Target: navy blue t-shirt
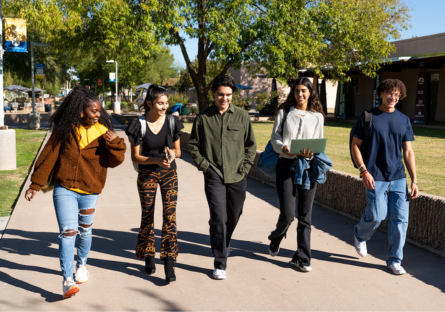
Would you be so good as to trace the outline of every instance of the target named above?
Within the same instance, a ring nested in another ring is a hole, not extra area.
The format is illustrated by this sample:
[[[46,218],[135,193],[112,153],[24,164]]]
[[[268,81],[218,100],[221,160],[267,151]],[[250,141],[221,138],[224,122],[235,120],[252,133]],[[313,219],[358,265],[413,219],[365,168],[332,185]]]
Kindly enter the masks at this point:
[[[367,111],[372,113],[372,122],[370,128],[370,132],[367,150],[367,155],[363,158],[368,160],[366,166],[369,173],[373,176],[375,181],[394,181],[402,178],[406,178],[404,165],[402,161],[402,148],[403,142],[410,141],[414,141],[414,136],[409,118],[396,109],[393,113],[383,112],[377,107]],[[353,132],[353,136],[362,140],[364,139],[364,128],[365,114],[362,113]]]

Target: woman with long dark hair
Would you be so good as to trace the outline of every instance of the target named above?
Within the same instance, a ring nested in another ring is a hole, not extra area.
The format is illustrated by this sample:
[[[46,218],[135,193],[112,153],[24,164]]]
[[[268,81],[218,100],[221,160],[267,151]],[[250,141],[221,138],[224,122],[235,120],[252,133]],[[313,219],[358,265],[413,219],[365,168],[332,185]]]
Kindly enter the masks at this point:
[[[298,158],[302,157],[310,164],[314,156],[313,152],[303,150],[298,155],[290,153],[290,144],[292,139],[302,139],[323,138],[324,115],[321,103],[312,83],[308,78],[298,78],[294,83],[285,102],[278,107],[272,133],[271,142],[275,151],[280,154],[276,168],[276,185],[280,206],[280,212],[276,228],[270,235],[269,255],[274,256],[278,254],[281,241],[286,235],[288,229],[295,217],[295,201],[298,193],[298,204],[297,215],[298,219],[297,232],[297,250],[292,259],[291,263],[296,265],[300,270],[307,272],[312,270],[310,265],[311,257],[310,241],[312,208],[316,190],[317,182],[312,179],[307,182],[308,188],[301,184],[294,184],[295,172],[290,168]]]
[[[34,172],[31,178],[32,183],[24,196],[28,201],[32,200],[36,193],[50,181],[54,182],[53,200],[60,233],[59,238],[59,256],[63,279],[63,298],[69,298],[80,290],[77,285],[88,281],[89,273],[86,269],[86,264],[91,245],[93,220],[99,193],[101,193],[105,183],[108,167],[115,167],[123,162],[126,148],[124,140],[114,134],[110,116],[101,106],[97,97],[91,90],[84,87],[79,86],[72,89],[61,105],[51,117],[49,125],[53,132],[36,162]],[[77,247],[76,272],[73,277],[74,255],[75,247]]]
[[[152,84],[147,91],[143,107],[145,111],[145,118],[133,121],[126,130],[131,146],[131,154],[133,162],[138,165],[138,176],[137,183],[142,209],[142,219],[136,247],[136,258],[145,259],[145,270],[150,275],[155,273],[154,205],[158,183],[161,190],[163,205],[163,215],[162,240],[160,258],[164,263],[164,270],[166,277],[166,282],[169,283],[176,280],[174,265],[178,255],[176,216],[176,208],[178,192],[178,180],[175,159],[181,157],[180,140],[180,132],[183,127],[182,123],[175,117],[167,115],[168,103],[168,93],[165,88]],[[142,127],[147,129],[143,135]]]

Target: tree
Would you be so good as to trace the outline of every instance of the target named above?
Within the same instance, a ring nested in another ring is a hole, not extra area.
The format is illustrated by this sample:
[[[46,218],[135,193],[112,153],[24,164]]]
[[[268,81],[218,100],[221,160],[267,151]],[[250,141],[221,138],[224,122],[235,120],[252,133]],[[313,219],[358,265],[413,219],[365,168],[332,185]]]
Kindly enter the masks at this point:
[[[270,76],[283,80],[295,78],[300,68],[310,67],[321,76],[320,68],[331,65],[331,75],[339,77],[350,68],[357,66],[364,74],[372,75],[381,59],[387,56],[392,48],[388,40],[399,37],[399,28],[406,28],[407,8],[397,0],[239,0],[197,0],[193,1],[179,0],[160,0],[153,16],[153,21],[156,25],[155,32],[169,44],[180,46],[186,65],[198,94],[199,109],[207,107],[207,94],[212,82],[207,81],[207,60],[211,58],[220,61],[219,75],[225,75],[231,66],[238,68],[245,63],[252,72],[264,71]],[[193,64],[185,48],[185,38],[184,34],[198,40],[197,68]]]
[[[102,50],[104,57],[121,61],[130,55],[128,62],[142,68],[149,56],[161,49],[160,40],[169,45],[179,45],[198,96],[199,108],[203,110],[208,104],[207,95],[212,82],[208,77],[207,60],[212,59],[218,64],[218,75],[226,74],[230,67],[239,68],[244,63],[253,74],[263,70],[270,77],[274,77],[282,81],[296,78],[299,69],[309,67],[321,77],[321,67],[331,68],[330,75],[337,78],[353,67],[371,76],[374,71],[394,47],[387,41],[391,38],[398,39],[400,28],[406,28],[406,21],[409,17],[407,7],[398,0],[125,0],[85,0],[69,1],[47,0],[6,0],[5,9],[34,21],[53,44],[72,53],[76,51]],[[193,64],[185,48],[185,36],[198,39],[197,68]]]
[[[159,52],[155,52],[148,58],[143,66],[135,65],[134,63],[125,61],[129,58],[122,58],[118,65],[118,83],[119,91],[123,89],[130,89],[136,85],[148,82],[160,84],[167,78],[174,78],[178,77],[177,69],[174,64],[174,58],[167,47],[163,47]],[[100,79],[104,80],[105,86],[108,89],[114,90],[108,81],[108,72],[115,72],[115,64],[110,64],[105,62],[105,58],[98,57],[98,53],[94,52],[84,57],[82,62],[80,62],[73,67],[76,69],[76,74],[79,78],[80,83],[90,85]]]
[[[68,1],[48,0],[35,0],[31,1],[13,0],[6,0],[4,11],[8,14],[25,18],[39,29],[40,33],[45,36],[53,48],[63,53],[67,64],[76,69],[81,84],[86,84],[90,85],[114,70],[114,64],[105,64],[106,60],[112,59],[118,61],[119,71],[118,77],[120,89],[133,86],[147,79],[151,82],[161,83],[163,79],[177,77],[177,71],[174,65],[174,59],[167,48],[158,41],[153,30],[154,25],[151,21],[152,6],[157,1],[89,0]]]
[[[63,56],[55,51],[52,47],[47,48],[34,48],[34,64],[43,63],[45,66],[45,79],[42,80],[38,79],[35,80],[35,86],[41,88],[45,89],[48,93],[57,94],[67,78],[67,70],[68,68]],[[31,58],[30,53],[24,53],[4,52],[5,85],[13,84],[22,85],[31,88],[32,83],[31,80]],[[27,36],[28,46],[30,49],[30,42],[44,42],[46,41],[45,37],[39,34],[34,27],[28,27]]]

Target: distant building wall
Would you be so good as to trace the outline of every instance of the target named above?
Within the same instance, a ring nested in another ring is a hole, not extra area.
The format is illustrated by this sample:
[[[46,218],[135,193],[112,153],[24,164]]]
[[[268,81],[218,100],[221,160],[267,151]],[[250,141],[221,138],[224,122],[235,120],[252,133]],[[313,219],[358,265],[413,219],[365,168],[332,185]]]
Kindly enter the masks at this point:
[[[445,52],[445,33],[434,34],[434,35],[419,37],[403,40],[393,41],[392,44],[394,44],[396,48],[395,52],[391,53],[389,57],[412,56],[421,54]]]

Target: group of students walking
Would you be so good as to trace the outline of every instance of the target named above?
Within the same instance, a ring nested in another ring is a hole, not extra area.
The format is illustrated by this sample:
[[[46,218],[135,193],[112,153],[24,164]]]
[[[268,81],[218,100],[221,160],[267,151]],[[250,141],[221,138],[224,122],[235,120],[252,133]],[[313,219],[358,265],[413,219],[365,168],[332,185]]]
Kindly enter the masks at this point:
[[[91,245],[94,214],[98,197],[104,186],[108,168],[116,167],[124,161],[126,146],[123,139],[116,136],[109,116],[93,92],[85,87],[74,87],[50,120],[52,134],[36,162],[31,184],[25,195],[27,200],[32,200],[36,193],[50,182],[54,182],[53,200],[59,228],[59,255],[63,278],[63,297],[68,298],[80,291],[77,284],[88,282],[89,273],[85,268]],[[394,109],[397,101],[406,95],[405,86],[399,80],[389,79],[379,85],[377,93],[382,99],[382,105],[370,111],[373,116],[367,155],[361,155],[360,148],[364,138],[364,115],[360,117],[354,131],[352,153],[366,189],[368,204],[364,215],[354,230],[354,244],[359,255],[366,256],[366,242],[389,213],[389,248],[387,265],[396,274],[404,274],[401,264],[408,220],[408,199],[417,197],[417,183],[414,154],[410,142],[414,140],[409,118]],[[232,95],[238,89],[230,76],[218,76],[214,81],[211,90],[215,100],[213,104],[199,113],[194,122],[189,142],[189,149],[195,166],[204,173],[205,192],[210,212],[209,228],[211,249],[214,256],[213,278],[220,280],[226,278],[227,259],[231,251],[230,242],[243,210],[247,187],[247,175],[254,162],[256,147],[254,132],[248,113],[232,104]],[[161,87],[151,84],[144,102],[145,115],[131,123],[126,131],[131,147],[131,158],[138,172],[137,184],[142,210],[141,224],[136,244],[136,257],[145,260],[145,269],[148,274],[155,273],[154,209],[156,190],[160,187],[163,205],[163,219],[160,258],[163,263],[167,284],[176,280],[174,266],[178,256],[176,209],[178,197],[178,183],[176,159],[181,156],[180,133],[183,126],[179,119],[166,114],[168,106],[168,91]],[[279,252],[279,247],[297,213],[297,249],[290,262],[304,272],[311,272],[311,224],[312,208],[318,183],[310,174],[304,184],[295,179],[295,163],[303,163],[305,170],[311,168],[321,156],[304,149],[298,154],[290,154],[291,139],[322,138],[325,118],[316,90],[308,78],[300,78],[295,81],[285,102],[278,107],[271,138],[272,147],[279,155],[276,171],[276,184],[280,207],[276,228],[269,236],[269,255],[276,256]],[[411,193],[407,188],[402,155],[412,180]],[[74,274],[74,253],[77,246],[76,272]]]

